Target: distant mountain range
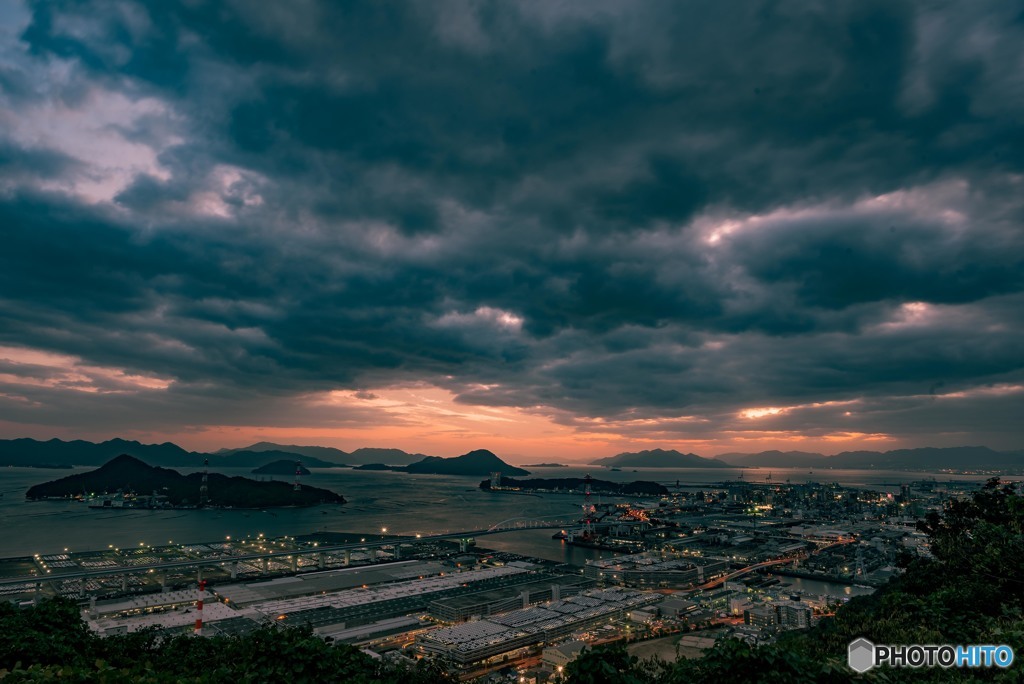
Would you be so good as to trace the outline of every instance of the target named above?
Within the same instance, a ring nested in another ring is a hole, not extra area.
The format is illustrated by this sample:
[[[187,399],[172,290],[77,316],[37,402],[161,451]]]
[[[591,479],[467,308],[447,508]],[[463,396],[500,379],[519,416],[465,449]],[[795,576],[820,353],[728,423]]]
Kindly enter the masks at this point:
[[[367,466],[371,469],[399,470],[414,473],[466,475],[479,476],[497,472],[507,475],[529,475],[528,471],[506,463],[486,449],[476,450],[457,457],[445,458],[408,453],[398,449],[380,448],[361,448],[350,453],[327,447],[284,445],[262,442],[240,449],[225,449],[211,454],[187,451],[171,443],[148,445],[116,438],[99,444],[78,440],[67,442],[55,439],[47,441],[28,439],[0,440],[0,466],[52,466],[73,465],[82,466],[101,465],[120,455],[132,456],[152,466],[201,468],[207,459],[211,468],[256,468],[280,462],[288,462],[289,473],[294,473],[294,463],[299,460],[304,467],[322,468],[343,466]]]
[[[204,454],[189,452],[172,443],[144,445],[136,441],[113,439],[98,444],[82,440],[64,441],[57,439],[45,441],[24,438],[0,441],[0,466],[72,465],[100,465],[122,454],[130,455],[157,466],[183,466],[202,467]]]
[[[221,449],[213,453],[212,456],[225,457],[240,453],[281,452],[319,460],[335,466],[350,465],[350,462],[346,460],[349,454],[336,448],[317,446],[283,445],[269,442],[259,442],[248,446],[232,449]]]
[[[507,476],[524,475],[527,471],[506,463],[489,451],[482,449],[454,458],[441,458],[389,448],[362,448],[349,452],[329,447],[290,445],[261,442],[237,449],[223,449],[214,453],[190,452],[173,443],[145,444],[130,440],[114,439],[99,443],[77,440],[66,441],[55,439],[45,441],[23,438],[0,441],[0,466],[96,466],[124,453],[155,466],[201,468],[207,458],[211,468],[256,468],[278,460],[299,461],[306,467],[369,466],[373,469],[405,469],[417,473],[485,475],[495,471]],[[624,453],[591,461],[592,465],[626,468],[704,468],[759,467],[922,470],[1024,469],[1024,451],[995,451],[983,445],[942,448],[931,447],[885,451],[848,451],[831,456],[810,452],[773,450],[754,453],[725,453],[712,458],[671,450],[658,449]]]
[[[729,453],[719,454],[716,458],[731,464],[746,467],[795,467],[799,468],[816,466],[825,467],[821,465],[827,457],[822,454],[809,452],[793,451],[784,452],[776,450],[770,450],[756,453]]]
[[[262,442],[238,449],[223,449],[213,453],[190,452],[170,442],[162,444],[143,444],[137,441],[114,439],[99,443],[80,440],[66,441],[55,439],[45,441],[24,438],[0,441],[0,466],[85,466],[100,465],[119,455],[131,455],[155,466],[200,468],[207,458],[211,467],[258,467],[277,460],[301,460],[303,465],[309,467],[334,467],[375,463],[403,466],[419,462],[428,457],[422,454],[410,454],[399,449],[377,448],[362,448],[349,453],[330,447],[287,445]]]
[[[825,469],[829,468],[848,469],[880,469],[925,471],[944,470],[1024,469],[1024,451],[999,452],[983,446],[966,446],[942,448],[930,447],[884,451],[849,451],[830,456],[813,452],[771,450],[755,453],[723,453],[711,459],[672,450],[655,450],[623,453],[610,457],[596,460],[591,464],[612,467],[663,467],[680,468],[763,467]]]
[[[227,455],[240,452],[262,452],[275,451],[301,455],[308,458],[315,458],[329,463],[334,466],[348,465],[355,466],[380,463],[398,466],[406,466],[428,457],[423,454],[411,454],[395,448],[359,448],[350,453],[335,448],[318,446],[283,445],[269,442],[259,442],[239,449],[221,449],[215,455]],[[311,463],[315,467],[328,467],[315,465]]]
[[[637,452],[625,452],[613,456],[592,461],[590,465],[598,465],[610,467],[677,468],[729,468],[734,466],[721,460],[701,457],[691,453],[682,453],[676,450],[669,450],[656,449]]]
[[[1024,451],[999,452],[983,446],[964,446],[960,447],[937,448],[931,447],[893,450],[884,452],[868,451],[851,451],[829,456],[817,453],[793,451],[768,451],[750,454],[738,453],[720,454],[718,458],[735,466],[746,467],[774,467],[913,470],[938,470],[942,469],[961,470],[1024,468]]]

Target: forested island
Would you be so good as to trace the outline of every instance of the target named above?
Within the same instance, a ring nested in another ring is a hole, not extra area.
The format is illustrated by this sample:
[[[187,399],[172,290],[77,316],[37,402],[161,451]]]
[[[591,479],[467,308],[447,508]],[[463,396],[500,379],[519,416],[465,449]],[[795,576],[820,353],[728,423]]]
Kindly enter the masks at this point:
[[[133,501],[128,507],[146,508],[161,507],[198,507],[200,503],[203,473],[182,474],[174,470],[151,466],[131,456],[122,454],[95,470],[70,476],[31,487],[26,494],[26,499],[71,498],[96,495],[121,495],[123,501]],[[342,504],[346,501],[339,493],[302,484],[296,491],[291,483],[279,481],[260,482],[242,477],[230,477],[217,473],[208,473],[206,507],[259,508],[293,506],[311,506],[325,503]]]
[[[399,466],[380,463],[373,463],[357,466],[356,470],[392,471],[419,474],[432,474],[478,476],[498,472],[504,475],[530,475],[529,471],[510,465],[488,450],[480,449],[456,457],[446,458],[428,456],[417,462],[406,466]]]
[[[506,490],[537,491],[582,491],[587,481],[583,478],[545,478],[517,479],[502,476],[500,488]],[[592,492],[629,496],[635,495],[644,496],[659,496],[668,494],[669,490],[664,486],[656,482],[646,481],[637,481],[626,483],[613,482],[595,479],[591,479],[589,483]],[[490,479],[482,481],[479,485],[480,489],[487,491],[492,490],[492,484]]]

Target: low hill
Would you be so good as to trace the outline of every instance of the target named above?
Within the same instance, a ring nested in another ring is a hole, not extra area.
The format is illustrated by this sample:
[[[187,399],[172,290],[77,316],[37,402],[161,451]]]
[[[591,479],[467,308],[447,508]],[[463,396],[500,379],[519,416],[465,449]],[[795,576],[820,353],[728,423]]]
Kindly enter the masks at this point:
[[[701,457],[691,453],[684,454],[676,450],[669,450],[655,449],[636,452],[627,452],[593,461],[590,465],[599,465],[611,467],[677,468],[729,468],[733,466],[721,460]]]
[[[486,449],[479,449],[460,456],[451,458],[427,457],[406,467],[407,472],[416,473],[483,476],[495,472],[499,472],[503,475],[530,475],[529,471],[507,464],[494,454]]]
[[[266,451],[238,451],[223,455],[210,455],[209,462],[211,467],[259,467],[279,461],[290,461],[293,465],[297,461],[301,461],[302,465],[317,468],[326,468],[341,467],[337,464],[314,457],[284,451],[268,450]]]
[[[25,495],[29,499],[76,496],[84,492],[101,494],[132,491],[145,495],[156,492],[167,496],[172,506],[198,505],[202,473],[195,473],[185,476],[173,470],[151,466],[129,455],[120,455],[97,469],[31,487]],[[306,506],[324,503],[345,503],[344,498],[335,492],[303,485],[299,491],[294,491],[292,485],[286,482],[259,482],[241,477],[230,477],[216,473],[209,473],[208,480],[210,505],[244,508],[259,508],[289,506]]]
[[[305,459],[316,459],[329,465],[313,465],[313,467],[330,467],[347,465],[349,454],[341,450],[331,447],[296,445],[284,445],[263,441],[244,447],[233,449],[222,449],[216,452],[215,456],[226,456],[243,452],[256,453],[274,452],[300,455]]]
[[[297,470],[303,476],[311,474],[309,470],[302,466],[297,466],[296,460],[278,460],[261,466],[252,470],[252,474],[267,475],[274,475],[293,476]]]

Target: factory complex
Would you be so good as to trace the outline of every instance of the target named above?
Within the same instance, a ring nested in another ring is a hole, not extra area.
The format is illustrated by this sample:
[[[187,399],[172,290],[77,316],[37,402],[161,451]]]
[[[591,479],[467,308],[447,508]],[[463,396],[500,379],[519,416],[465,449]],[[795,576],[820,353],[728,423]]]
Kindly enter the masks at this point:
[[[427,632],[418,636],[416,640],[417,647],[424,653],[444,657],[460,665],[485,664],[491,658],[521,655],[517,651],[566,638],[574,633],[627,617],[632,609],[656,603],[664,597],[656,594],[618,588],[603,590],[592,590],[575,597],[549,602],[542,606],[528,607],[488,618]]]
[[[901,554],[928,555],[922,534],[913,527],[914,516],[959,494],[926,482],[901,487],[898,494],[828,485],[731,482],[638,502],[593,504],[585,488],[581,523],[551,536],[558,543],[599,551],[575,565],[477,548],[474,537],[513,529],[466,531],[427,538],[332,532],[267,540],[263,537],[139,548],[0,559],[0,590],[20,605],[30,605],[48,593],[77,598],[89,628],[106,636],[152,628],[168,634],[239,635],[271,625],[303,627],[330,643],[355,645],[375,657],[403,662],[429,659],[462,680],[504,681],[547,681],[587,648],[620,641],[635,650],[642,641],[668,659],[683,653],[694,657],[724,635],[756,644],[774,641],[786,630],[807,629],[851,597],[867,594],[890,577]]]

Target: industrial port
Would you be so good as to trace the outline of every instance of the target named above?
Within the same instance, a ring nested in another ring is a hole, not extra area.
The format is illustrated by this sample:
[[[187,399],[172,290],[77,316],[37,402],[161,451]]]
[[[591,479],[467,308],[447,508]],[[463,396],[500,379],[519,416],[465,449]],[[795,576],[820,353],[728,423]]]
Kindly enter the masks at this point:
[[[85,622],[100,635],[117,634],[148,628],[205,635],[244,633],[262,624],[305,626],[329,642],[355,644],[378,657],[398,660],[436,659],[462,678],[499,677],[511,668],[527,681],[544,681],[587,646],[621,640],[657,653],[658,644],[696,656],[726,633],[754,642],[771,641],[781,630],[806,628],[841,602],[896,573],[892,563],[897,553],[928,554],[910,521],[948,498],[962,496],[964,487],[923,482],[901,487],[898,494],[814,483],[796,484],[737,482],[683,489],[653,500],[595,502],[586,485],[581,492],[581,516],[570,521],[517,521],[484,529],[428,535],[393,535],[384,528],[374,533],[324,533],[269,539],[262,535],[197,543],[150,544],[0,560],[0,596],[26,605],[55,593],[79,600]],[[553,544],[577,543],[627,550],[577,566],[486,549],[486,536],[532,527],[554,530]]]

